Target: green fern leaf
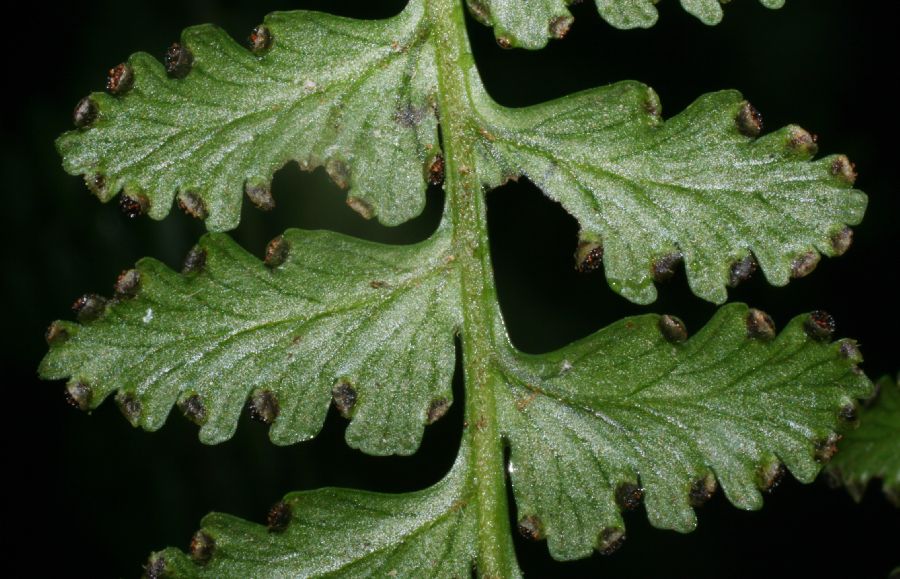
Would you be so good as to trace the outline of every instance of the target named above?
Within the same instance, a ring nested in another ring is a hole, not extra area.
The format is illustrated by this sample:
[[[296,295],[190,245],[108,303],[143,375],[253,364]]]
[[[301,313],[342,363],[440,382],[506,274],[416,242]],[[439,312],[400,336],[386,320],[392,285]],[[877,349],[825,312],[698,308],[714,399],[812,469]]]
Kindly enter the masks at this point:
[[[662,122],[657,94],[638,82],[623,82],[522,109],[508,109],[495,104],[476,83],[473,99],[480,113],[479,173],[488,186],[495,187],[507,179],[526,176],[580,221],[582,244],[601,254],[607,279],[614,290],[635,303],[648,304],[656,299],[655,281],[663,279],[679,261],[684,261],[690,286],[697,296],[719,304],[727,299],[726,286],[738,283],[759,263],[769,282],[778,287],[813,270],[821,253],[838,256],[848,248],[851,232],[845,227],[861,221],[868,198],[852,187],[856,177],[851,163],[841,154],[810,162],[817,150],[814,137],[795,125],[758,137],[762,125],[757,112],[734,90],[705,95],[677,116]],[[581,267],[600,265],[597,258]]]
[[[719,483],[728,499],[740,509],[759,509],[762,505],[761,489],[771,488],[782,463],[802,482],[811,482],[833,451],[840,408],[869,393],[871,385],[856,366],[861,357],[852,340],[828,343],[823,327],[830,323],[819,313],[795,318],[777,337],[769,316],[740,304],[725,305],[701,331],[688,340],[684,326],[674,318],[651,315],[628,318],[559,351],[539,356],[512,353],[503,359],[502,372],[508,388],[502,390],[501,425],[511,449],[509,469],[520,518],[529,529],[539,523],[554,558],[565,560],[588,556],[593,549],[612,551],[624,537],[625,527],[619,510],[636,506],[642,497],[651,523],[657,527],[689,532],[697,526],[693,507],[708,499]]]
[[[435,486],[419,492],[396,495],[337,489],[292,493],[270,511],[267,525],[254,524],[228,515],[212,514],[206,517],[191,544],[190,555],[171,548],[151,556],[146,568],[159,576],[176,578],[190,577],[470,577],[474,559],[475,516],[467,494],[466,463],[459,459],[450,474]]]
[[[874,478],[883,479],[882,488],[887,498],[900,508],[900,388],[897,381],[885,376],[878,383],[876,394],[859,413],[859,425],[857,429],[848,431],[838,446],[840,451],[826,470],[832,478],[844,486],[857,502],[861,501],[870,480]],[[851,418],[854,413],[854,407],[850,406],[846,411]]]
[[[248,51],[211,26],[190,28],[167,56],[166,67],[142,53],[111,72],[109,94],[95,94],[78,104],[75,129],[57,140],[67,171],[84,176],[103,201],[124,190],[125,209],[165,217],[174,198],[215,231],[237,225],[242,191],[264,209],[274,204],[268,189],[273,173],[291,159],[308,168],[324,165],[358,212],[393,226],[421,213],[426,185],[446,179],[446,218],[429,240],[410,246],[384,246],[332,233],[290,230],[270,243],[261,262],[220,232],[204,235],[179,274],[150,258],[120,276],[112,299],[89,294],[76,301],[77,322],[53,322],[40,372],[45,379],[67,379],[70,403],[89,411],[113,394],[132,425],[160,429],[174,405],[200,426],[201,441],[214,444],[232,437],[243,408],[270,425],[273,442],[286,445],[316,436],[331,405],[349,420],[347,443],[370,455],[411,454],[419,445],[425,428],[450,407],[457,333],[466,385],[464,434],[456,464],[444,480],[424,491],[393,496],[333,488],[294,494],[275,506],[265,527],[216,513],[205,519],[187,554],[171,548],[151,556],[147,576],[468,576],[474,565],[482,576],[518,576],[509,522],[505,474],[511,476],[521,534],[547,540],[552,556],[567,560],[616,549],[625,535],[621,511],[643,502],[653,526],[687,532],[697,524],[694,509],[720,486],[734,506],[757,510],[784,465],[801,481],[810,482],[834,452],[840,416],[872,387],[857,366],[862,357],[852,339],[831,343],[833,320],[821,311],[798,317],[778,336],[768,315],[739,304],[726,306],[693,338],[674,317],[650,315],[626,319],[553,353],[527,356],[510,346],[496,296],[486,224],[485,190],[524,175],[566,208],[582,225],[576,265],[585,271],[603,264],[611,287],[635,303],[654,301],[656,286],[683,260],[693,293],[717,304],[759,265],[774,286],[810,273],[822,255],[843,254],[867,203],[843,154],[814,161],[816,138],[794,125],[763,136],[759,114],[735,91],[709,94],[664,123],[654,91],[628,81],[517,110],[496,105],[484,91],[468,44],[461,0],[414,0],[394,19],[365,22],[306,12],[276,13],[254,32]],[[502,45],[536,47],[564,34],[571,23],[566,0],[467,0],[472,13],[494,28]],[[602,15],[618,27],[649,26],[657,17],[650,0],[597,0]],[[722,18],[718,0],[682,0],[683,7],[710,24]]]
[[[546,538],[553,558],[565,560],[614,551],[626,537],[621,512],[644,502],[652,525],[688,533],[697,525],[694,509],[710,498],[719,483],[730,501],[741,509],[760,509],[763,491],[772,489],[782,474],[782,462],[801,482],[810,482],[834,451],[840,409],[871,390],[871,384],[855,365],[862,360],[852,340],[829,343],[831,321],[819,312],[796,318],[777,337],[770,318],[760,312],[735,303],[722,309],[699,334],[687,340],[683,326],[671,318],[652,315],[628,318],[560,351],[538,356],[520,354],[509,347],[494,369],[501,429],[510,446],[509,471],[519,514],[519,532],[533,540]],[[472,563],[478,498],[466,484],[472,479],[471,449],[464,439],[456,465],[442,482],[424,491],[399,496],[332,489],[291,494],[269,514],[269,529],[225,515],[209,515],[192,543],[190,557],[173,548],[153,555],[147,565],[174,577],[213,576],[318,576],[331,574],[404,576],[414,568],[438,577],[462,576]]]
[[[146,211],[155,219],[165,218],[176,195],[184,210],[205,220],[209,230],[225,231],[238,225],[243,192],[264,209],[274,204],[268,187],[275,171],[294,159],[305,169],[323,165],[339,186],[349,189],[348,203],[365,217],[376,216],[383,224],[396,225],[418,215],[424,209],[428,167],[438,156],[433,50],[420,33],[423,4],[414,0],[401,15],[384,21],[360,21],[304,11],[271,14],[254,33],[252,50],[242,47],[215,26],[190,27],[167,56],[166,67],[147,54],[135,54],[110,81],[116,94],[95,93],[79,104],[75,122],[84,126],[60,137],[57,144],[69,174],[81,174],[103,202],[124,190],[123,207]]]
[[[483,24],[494,27],[495,35],[500,45],[507,48],[516,47],[535,49],[544,47],[549,39],[564,37],[574,20],[567,7],[576,0],[466,0],[471,14]],[[651,28],[657,22],[658,14],[655,5],[659,0],[595,0],[596,6],[602,18],[617,29]],[[722,0],[681,0],[682,8],[708,25],[718,24],[723,18]],[[784,0],[758,0],[768,8],[776,9],[784,6]]]
[[[347,430],[348,444],[372,454],[410,454],[418,447],[425,424],[439,418],[452,402],[450,382],[455,362],[453,338],[459,319],[458,277],[450,255],[445,228],[430,240],[415,246],[384,246],[331,233],[290,230],[270,244],[265,265],[223,234],[207,234],[187,259],[185,274],[175,273],[156,260],[145,259],[119,279],[116,297],[108,303],[93,295],[80,300],[82,324],[56,322],[51,330],[51,347],[40,368],[42,378],[70,378],[69,396],[86,410],[95,407],[114,391],[125,416],[134,424],[153,431],[161,427],[176,402],[189,418],[201,424],[200,439],[213,444],[231,438],[248,397],[255,416],[271,424],[270,435],[276,444],[290,444],[313,437],[320,430],[330,403],[352,421]]]

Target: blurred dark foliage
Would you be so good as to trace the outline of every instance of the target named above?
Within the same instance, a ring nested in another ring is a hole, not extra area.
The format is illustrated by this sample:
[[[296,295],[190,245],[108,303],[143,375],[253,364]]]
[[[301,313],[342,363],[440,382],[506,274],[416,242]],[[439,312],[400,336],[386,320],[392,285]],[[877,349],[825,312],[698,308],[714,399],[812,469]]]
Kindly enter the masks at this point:
[[[83,292],[109,293],[117,273],[147,254],[176,267],[204,228],[176,210],[162,223],[124,218],[114,203],[100,205],[78,179],[62,172],[53,139],[71,126],[71,109],[81,96],[103,87],[106,70],[140,49],[160,55],[186,25],[213,21],[240,39],[269,11],[308,7],[362,17],[386,17],[402,8],[402,1],[95,1],[8,12],[2,126],[4,331],[3,348],[5,405],[7,502],[5,571],[26,564],[28,571],[11,575],[138,576],[147,553],[170,543],[184,547],[204,514],[214,509],[261,521],[268,507],[287,491],[337,485],[388,491],[416,490],[439,479],[451,463],[461,431],[461,389],[452,413],[428,431],[422,449],[414,457],[378,459],[348,449],[343,442],[343,420],[332,415],[316,441],[282,449],[268,443],[263,425],[243,422],[234,440],[213,448],[198,444],[194,427],[175,413],[156,435],[132,429],[110,402],[88,416],[64,406],[61,384],[38,382],[34,371],[45,350],[43,331],[51,319],[70,318],[69,304]],[[795,122],[820,135],[822,154],[845,152],[858,164],[860,188],[869,193],[869,210],[848,256],[823,260],[815,273],[784,288],[770,288],[759,275],[730,296],[770,312],[780,326],[800,312],[821,308],[836,316],[839,334],[860,339],[870,377],[898,370],[897,236],[897,105],[889,84],[896,72],[896,37],[886,4],[848,1],[790,0],[783,11],[768,11],[752,0],[729,3],[723,25],[706,28],[669,1],[661,2],[660,24],[648,31],[619,32],[604,24],[588,1],[573,8],[577,21],[568,38],[540,52],[501,51],[488,28],[469,25],[476,55],[489,91],[504,105],[526,105],[627,77],[646,82],[660,93],[666,115],[675,114],[703,92],[738,87],[763,113],[768,129]],[[900,515],[872,488],[861,505],[820,482],[805,487],[790,479],[769,496],[762,512],[739,512],[720,495],[701,510],[699,529],[689,536],[651,529],[642,513],[628,515],[628,542],[616,555],[566,564],[551,561],[544,545],[518,544],[522,567],[533,576],[688,577],[883,577],[900,562]],[[683,273],[664,287],[657,303],[642,309],[611,293],[600,273],[579,277],[571,265],[577,230],[574,220],[524,180],[489,195],[492,246],[502,305],[514,343],[530,353],[556,348],[625,315],[649,311],[676,313],[696,330],[715,309],[689,294]],[[276,211],[265,214],[245,204],[243,221],[234,236],[259,255],[266,241],[288,227],[328,228],[387,242],[407,242],[426,237],[436,224],[444,198],[433,190],[424,217],[394,230],[360,220],[321,171],[305,174],[289,166],[275,180]]]

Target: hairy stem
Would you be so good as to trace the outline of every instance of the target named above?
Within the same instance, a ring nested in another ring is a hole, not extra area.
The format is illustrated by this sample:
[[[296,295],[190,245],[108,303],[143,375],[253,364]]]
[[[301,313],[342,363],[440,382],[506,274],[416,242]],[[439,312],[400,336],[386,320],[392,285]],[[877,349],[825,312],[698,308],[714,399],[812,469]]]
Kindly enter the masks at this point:
[[[497,315],[497,303],[489,250],[484,192],[475,171],[475,125],[470,116],[467,76],[475,67],[466,32],[462,3],[458,0],[428,0],[428,14],[438,57],[439,106],[446,166],[445,186],[453,228],[453,250],[461,271],[463,298],[463,318],[462,341],[466,397],[465,410],[467,434],[471,441],[473,493],[478,505],[478,533],[477,562],[479,573],[484,577],[510,577],[519,575],[510,535],[508,508],[505,485],[503,446],[496,418],[492,363],[493,350],[492,327]]]

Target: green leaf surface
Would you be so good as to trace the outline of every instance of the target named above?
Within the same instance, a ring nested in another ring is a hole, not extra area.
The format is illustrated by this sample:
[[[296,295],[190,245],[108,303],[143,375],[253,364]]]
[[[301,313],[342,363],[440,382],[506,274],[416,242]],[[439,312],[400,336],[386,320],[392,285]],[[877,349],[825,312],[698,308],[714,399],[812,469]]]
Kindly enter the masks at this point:
[[[846,251],[850,238],[845,226],[860,223],[866,207],[867,196],[852,187],[856,176],[851,163],[842,154],[811,161],[817,149],[813,136],[793,125],[759,137],[759,116],[737,91],[726,91],[705,95],[673,118],[662,121],[657,95],[645,85],[630,81],[590,90],[532,107],[509,109],[495,104],[476,81],[473,85],[473,101],[478,110],[481,134],[478,171],[485,183],[492,187],[519,176],[527,177],[580,221],[582,241],[602,245],[605,274],[613,290],[641,305],[656,300],[655,271],[666,265],[683,260],[690,286],[697,296],[719,304],[727,299],[726,286],[739,282],[753,255],[771,284],[780,286],[813,270],[821,253],[831,256]]]
[[[777,337],[768,317],[739,303],[723,307],[699,333],[683,342],[676,331],[674,343],[661,329],[662,317],[651,315],[627,318],[561,350],[544,355],[509,354],[503,364],[505,387],[499,389],[502,428],[510,446],[510,471],[520,519],[541,528],[554,558],[566,560],[588,556],[593,549],[613,550],[624,533],[620,503],[639,500],[641,491],[649,520],[654,526],[688,533],[697,525],[693,506],[708,498],[718,481],[728,499],[741,509],[759,509],[763,500],[759,489],[771,487],[782,463],[802,482],[812,482],[832,448],[840,408],[869,393],[872,385],[856,366],[861,357],[850,339],[834,343],[807,335],[810,316],[795,317]]]
[[[461,458],[447,477],[436,485],[423,491],[394,495],[342,489],[327,489],[289,494],[277,508],[283,513],[284,521],[270,513],[268,527],[218,513],[207,516],[193,542],[190,556],[172,548],[152,555],[147,569],[156,569],[162,577],[470,577],[474,559],[475,515],[466,493],[466,459]]]
[[[332,399],[343,415],[353,418],[345,434],[350,445],[371,454],[410,454],[418,447],[425,424],[438,418],[452,402],[451,379],[455,362],[454,336],[460,318],[458,276],[449,252],[449,237],[443,228],[432,239],[413,246],[386,246],[327,232],[290,230],[268,247],[267,266],[223,234],[207,234],[188,260],[189,273],[178,274],[154,259],[142,259],[135,270],[139,279],[134,288],[121,288],[132,272],[119,279],[119,294],[84,324],[56,322],[50,351],[40,366],[43,379],[71,378],[69,393],[87,409],[96,407],[113,391],[128,420],[148,430],[158,430],[176,402],[189,417],[201,424],[200,439],[207,444],[230,439],[249,396],[256,415],[272,425],[269,436],[279,445],[312,438],[320,429]]]
[[[95,106],[84,127],[66,133],[56,141],[68,173],[85,175],[88,184],[104,202],[123,190],[131,203],[147,206],[150,217],[161,219],[167,215],[177,194],[186,211],[205,219],[210,231],[229,230],[238,224],[243,192],[263,206],[272,205],[268,189],[274,172],[293,159],[305,169],[323,165],[340,186],[349,188],[348,203],[366,217],[376,216],[383,224],[396,225],[417,216],[425,206],[426,168],[439,152],[435,106],[436,84],[433,49],[421,33],[422,1],[412,0],[402,14],[384,21],[360,21],[307,11],[274,13],[265,18],[264,33],[257,30],[257,41],[264,45],[254,52],[238,44],[217,27],[209,25],[187,28],[180,42],[192,55],[192,65],[173,74],[147,53],[134,54],[129,61],[133,86],[116,94],[94,93],[90,98]]]
[[[494,27],[495,34],[501,46],[537,49],[544,47],[549,39],[563,38],[574,20],[567,7],[575,0],[466,0],[472,15],[483,24]],[[649,28],[657,22],[658,14],[655,4],[660,0],[595,0],[596,6],[602,18],[614,27],[622,29]],[[682,8],[708,25],[716,25],[722,20],[723,10],[720,0],[681,0]],[[782,8],[785,0],[758,0],[768,8]]]
[[[693,293],[717,304],[758,266],[774,286],[811,272],[821,256],[846,252],[867,203],[843,154],[816,160],[816,138],[793,125],[762,136],[761,116],[734,90],[706,95],[664,123],[656,93],[638,82],[624,82],[515,110],[493,103],[477,76],[459,0],[412,0],[400,15],[383,21],[358,21],[310,12],[277,13],[267,17],[245,50],[212,25],[190,28],[162,64],[142,53],[112,71],[107,94],[93,94],[77,105],[75,129],[57,140],[68,172],[81,175],[104,202],[124,190],[123,208],[162,219],[175,199],[214,231],[238,224],[242,193],[269,209],[273,173],[292,159],[305,168],[324,166],[360,214],[394,226],[421,213],[427,183],[442,181],[446,162],[447,217],[430,240],[410,246],[380,245],[328,232],[288,230],[258,260],[222,233],[208,233],[190,253],[181,274],[150,258],[119,276],[112,299],[87,294],[76,302],[77,322],[55,322],[46,334],[50,349],[39,370],[44,379],[67,379],[70,403],[90,411],[112,394],[132,425],[159,429],[174,405],[198,425],[203,443],[230,439],[245,408],[267,424],[277,445],[315,437],[332,405],[348,420],[347,443],[369,455],[410,454],[418,448],[426,425],[440,418],[451,404],[456,335],[461,341],[466,393],[465,425],[459,458],[447,478],[429,489],[399,496],[330,488],[287,495],[262,526],[217,513],[206,517],[187,554],[171,548],[151,556],[149,577],[176,576],[470,576],[517,576],[503,472],[511,477],[521,533],[546,540],[555,559],[572,559],[614,550],[626,535],[621,511],[643,503],[653,526],[687,532],[696,527],[695,509],[720,486],[732,504],[756,510],[784,467],[808,483],[835,451],[839,421],[872,386],[857,366],[862,357],[852,339],[830,343],[834,320],[820,311],[794,319],[779,335],[768,315],[739,304],[725,307],[693,338],[674,317],[651,315],[628,318],[553,353],[528,356],[509,346],[491,268],[484,189],[526,176],[580,222],[579,269],[603,266],[611,288],[637,304],[655,300],[656,286],[683,261]],[[473,15],[493,27],[501,45],[535,48],[564,35],[572,23],[567,0],[466,0]],[[620,28],[651,26],[658,16],[651,0],[596,0],[602,16]],[[708,24],[722,19],[719,0],[681,0],[684,8]],[[784,0],[760,0],[766,7],[779,8]]]
[[[900,507],[900,388],[897,381],[886,376],[879,380],[877,394],[860,411],[858,429],[848,431],[838,446],[839,452],[828,466],[827,470],[839,483],[843,484],[857,502],[861,501],[870,480],[874,478],[883,479],[882,489],[892,503]]]

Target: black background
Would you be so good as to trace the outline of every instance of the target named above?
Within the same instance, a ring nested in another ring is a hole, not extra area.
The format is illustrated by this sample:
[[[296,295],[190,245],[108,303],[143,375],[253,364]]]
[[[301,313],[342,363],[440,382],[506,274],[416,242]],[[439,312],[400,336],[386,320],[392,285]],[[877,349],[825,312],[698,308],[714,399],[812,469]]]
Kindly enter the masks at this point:
[[[88,416],[64,406],[61,383],[38,382],[34,372],[45,349],[42,332],[53,318],[70,318],[69,305],[81,292],[109,293],[117,273],[147,254],[176,266],[204,229],[177,210],[161,223],[126,219],[113,203],[101,206],[78,179],[63,173],[52,140],[71,126],[71,109],[80,97],[103,86],[106,70],[139,49],[159,54],[190,24],[215,22],[240,39],[269,11],[309,7],[356,16],[387,16],[401,9],[402,2],[248,1],[99,1],[54,7],[54,14],[7,14],[6,76],[2,119],[4,370],[7,501],[5,570],[24,564],[35,575],[138,576],[147,553],[171,543],[184,548],[203,514],[217,509],[261,522],[267,508],[287,491],[337,485],[388,491],[415,490],[437,481],[451,464],[461,431],[461,389],[453,412],[428,430],[420,452],[409,458],[371,458],[347,448],[342,441],[344,422],[331,414],[321,436],[312,442],[282,449],[268,444],[264,426],[243,419],[235,439],[213,448],[198,444],[194,427],[175,413],[159,433],[133,430],[110,402]],[[897,98],[891,86],[898,69],[893,19],[870,2],[793,0],[781,11],[768,11],[752,0],[729,3],[723,25],[709,29],[682,12],[673,0],[660,3],[660,24],[648,31],[616,31],[601,21],[588,1],[572,8],[577,20],[568,37],[540,52],[501,51],[488,28],[469,23],[476,56],[489,92],[503,105],[526,105],[627,77],[651,84],[662,97],[664,116],[675,114],[703,92],[737,87],[759,108],[770,130],[793,121],[819,135],[822,154],[845,152],[854,160],[871,203],[852,250],[840,259],[823,259],[816,272],[783,288],[768,287],[760,274],[730,296],[770,312],[779,326],[800,312],[825,308],[837,318],[839,335],[859,338],[872,378],[898,370],[897,249]],[[860,506],[820,482],[805,487],[788,478],[759,512],[741,512],[719,495],[700,511],[698,531],[686,536],[650,528],[642,512],[627,515],[629,540],[616,555],[563,564],[551,561],[543,544],[516,544],[523,569],[531,575],[635,577],[883,577],[900,562],[900,515],[872,488]],[[571,266],[577,230],[574,220],[527,182],[502,187],[489,196],[490,233],[502,306],[514,344],[531,353],[557,348],[625,315],[649,311],[675,313],[696,330],[713,314],[714,307],[690,295],[682,273],[661,289],[659,301],[642,309],[609,291],[601,272],[579,277]],[[320,170],[308,175],[291,166],[275,176],[274,193],[280,207],[266,215],[247,205],[235,238],[256,254],[285,227],[329,228],[387,242],[408,242],[426,237],[437,221],[443,199],[440,191],[430,191],[428,208],[422,218],[393,230],[360,220]]]

